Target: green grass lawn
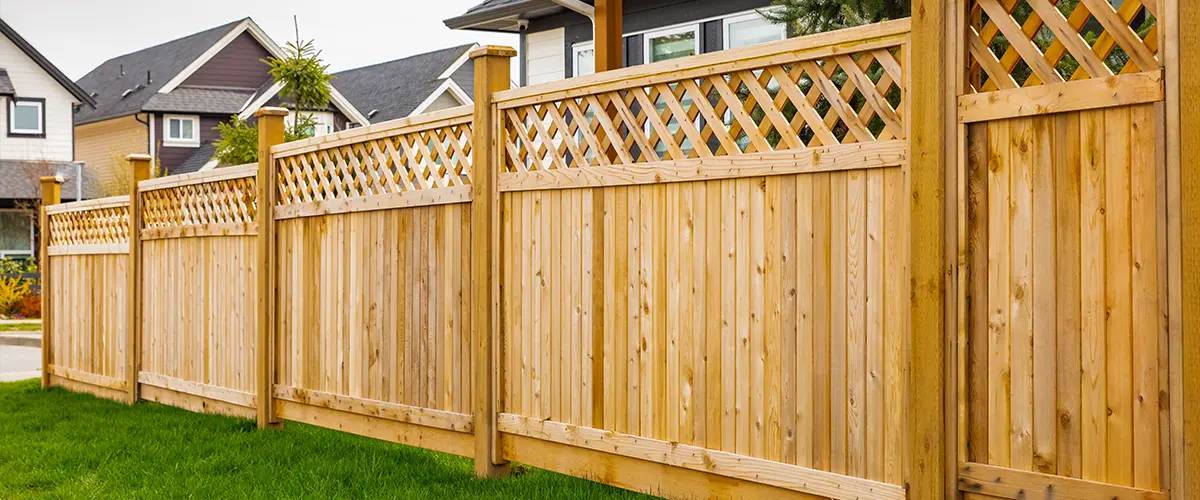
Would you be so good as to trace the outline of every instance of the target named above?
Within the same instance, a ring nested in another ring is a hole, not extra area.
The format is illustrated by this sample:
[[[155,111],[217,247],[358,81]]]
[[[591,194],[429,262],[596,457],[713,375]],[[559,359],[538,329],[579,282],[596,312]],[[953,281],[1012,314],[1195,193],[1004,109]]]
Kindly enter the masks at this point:
[[[258,431],[253,421],[220,416],[199,414],[152,403],[139,403],[135,408],[57,388],[42,392],[36,380],[0,384],[0,499],[56,498],[320,498],[356,498],[439,499],[478,498],[567,499],[652,498],[538,469],[514,466],[514,476],[501,480],[474,479],[471,460],[291,422],[281,431]]]
[[[23,322],[19,323],[0,323],[0,333],[9,332],[36,332],[40,331],[42,326],[40,322]]]

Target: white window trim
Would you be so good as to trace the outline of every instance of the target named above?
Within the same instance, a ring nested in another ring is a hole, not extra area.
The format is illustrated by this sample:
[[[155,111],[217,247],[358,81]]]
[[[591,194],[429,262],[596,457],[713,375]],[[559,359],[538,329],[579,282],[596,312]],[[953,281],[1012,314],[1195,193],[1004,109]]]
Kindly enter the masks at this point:
[[[650,31],[643,33],[643,62],[646,64],[652,64],[651,59],[652,56],[650,42],[652,38],[667,36],[691,32],[694,34],[694,55],[701,55],[700,38],[700,24],[695,23],[693,24],[687,24]]]
[[[586,41],[573,44],[572,49],[572,76],[576,77],[580,76],[578,69],[578,57],[581,52],[588,50],[593,50],[594,52],[595,46],[594,41]],[[594,62],[591,75],[595,73]]]
[[[163,134],[162,145],[168,147],[199,147],[200,143],[200,120],[198,115],[164,115],[163,120]],[[177,120],[189,120],[193,122],[193,139],[172,139],[169,134],[170,130],[170,123],[172,119]]]
[[[766,20],[756,11],[750,12],[731,16],[723,19],[723,48],[727,50],[731,49],[730,42],[730,29],[732,24],[757,19]],[[787,40],[787,32],[786,25],[779,24],[778,27],[780,34],[780,40]]]
[[[34,214],[28,210],[22,209],[0,209],[0,212],[15,213],[20,213],[28,215],[30,222],[29,226],[30,240],[30,247],[28,250],[24,249],[10,248],[0,248],[0,259],[7,258],[13,256],[28,256],[32,257],[34,253],[36,241],[36,232]]]
[[[45,133],[45,102],[38,100],[24,100],[18,99],[9,99],[9,129],[11,134],[18,135],[41,135]],[[17,129],[15,122],[15,107],[24,105],[36,105],[38,112],[38,129]]]

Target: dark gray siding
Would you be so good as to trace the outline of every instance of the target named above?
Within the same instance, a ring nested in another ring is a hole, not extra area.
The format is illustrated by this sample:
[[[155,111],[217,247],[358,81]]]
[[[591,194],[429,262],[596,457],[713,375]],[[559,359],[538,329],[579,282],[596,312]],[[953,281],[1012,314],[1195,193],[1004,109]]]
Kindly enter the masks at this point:
[[[262,61],[270,56],[269,52],[248,33],[242,33],[208,62],[184,81],[183,86],[227,87],[256,89],[269,79],[268,71],[269,66]]]
[[[770,0],[654,0],[632,1],[627,0],[624,4],[623,29],[625,33],[650,30],[770,6]],[[574,76],[572,49],[574,44],[593,40],[592,23],[584,16],[571,11],[530,21],[529,29],[521,34],[521,44],[525,44],[526,33],[534,33],[564,27],[565,76]],[[703,53],[723,50],[723,24],[719,21],[711,21],[701,24],[701,49]],[[642,35],[625,36],[623,62],[625,66],[641,65],[644,60],[644,44]],[[521,85],[526,85],[524,62],[522,57]]]
[[[164,114],[156,114],[155,119],[156,132],[155,137],[156,156],[166,175],[174,174],[178,167],[183,164],[196,152],[196,148],[184,147],[163,146],[162,142],[164,135]],[[220,139],[219,133],[215,130],[218,124],[229,119],[228,115],[200,115],[200,144],[213,142]]]

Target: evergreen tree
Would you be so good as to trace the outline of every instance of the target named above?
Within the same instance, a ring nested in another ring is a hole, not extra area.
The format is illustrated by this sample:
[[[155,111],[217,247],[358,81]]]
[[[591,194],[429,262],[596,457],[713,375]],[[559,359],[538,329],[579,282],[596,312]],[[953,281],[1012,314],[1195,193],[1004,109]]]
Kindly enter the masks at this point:
[[[799,35],[817,33],[910,16],[910,3],[905,0],[775,0],[773,4],[776,8],[759,12],[767,19],[775,23],[787,25],[792,33]]]

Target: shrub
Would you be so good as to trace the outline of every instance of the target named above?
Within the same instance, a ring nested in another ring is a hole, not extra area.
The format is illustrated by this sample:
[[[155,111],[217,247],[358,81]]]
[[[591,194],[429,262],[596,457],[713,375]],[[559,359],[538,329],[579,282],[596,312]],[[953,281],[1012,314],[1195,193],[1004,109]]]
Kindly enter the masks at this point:
[[[14,307],[13,315],[23,319],[41,319],[41,296],[29,295],[20,300]]]
[[[37,264],[37,260],[32,258],[8,258],[6,259],[0,259],[0,274],[9,274],[32,273],[38,272]]]
[[[12,314],[15,307],[19,301],[29,295],[30,281],[21,279],[16,277],[0,277],[0,314]]]

